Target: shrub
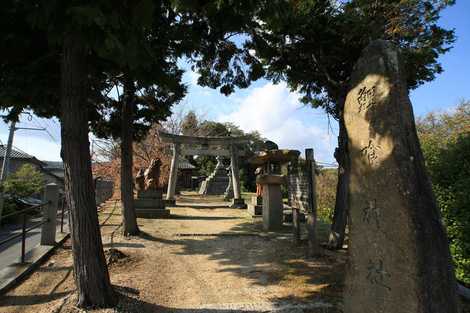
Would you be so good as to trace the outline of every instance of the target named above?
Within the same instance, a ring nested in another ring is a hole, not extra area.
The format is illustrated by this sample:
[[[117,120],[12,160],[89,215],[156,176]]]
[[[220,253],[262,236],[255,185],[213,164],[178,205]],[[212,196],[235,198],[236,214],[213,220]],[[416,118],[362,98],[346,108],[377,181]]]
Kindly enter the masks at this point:
[[[328,223],[332,223],[333,214],[334,212],[336,192],[337,178],[337,169],[322,169],[319,174],[316,178],[317,207],[318,218],[323,221]]]
[[[18,171],[7,177],[3,185],[3,190],[7,196],[5,199],[4,206],[2,214],[3,216],[14,213],[20,209],[16,201],[15,200],[20,198],[32,196],[40,193],[43,189],[44,183],[42,174],[31,165],[29,164],[24,164]],[[16,219],[14,215],[13,217],[2,219],[2,223],[8,223]]]
[[[453,113],[437,114],[431,114],[417,123],[418,132],[427,167],[433,184],[433,188],[437,202],[442,214],[443,220],[446,226],[450,242],[450,248],[455,266],[456,276],[460,280],[470,284],[470,163],[470,102],[462,102]]]
[[[21,167],[13,174],[8,177],[3,184],[4,192],[8,194],[13,198],[19,198],[26,197],[38,194],[42,191],[44,186],[44,182],[42,174],[33,166],[29,164],[26,164]]]

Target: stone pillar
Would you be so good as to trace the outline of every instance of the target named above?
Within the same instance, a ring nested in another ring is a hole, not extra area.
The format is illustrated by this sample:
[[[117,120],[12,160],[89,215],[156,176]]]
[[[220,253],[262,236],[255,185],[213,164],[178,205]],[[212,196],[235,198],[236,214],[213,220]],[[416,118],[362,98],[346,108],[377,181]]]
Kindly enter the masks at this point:
[[[180,149],[180,145],[176,143],[174,144],[173,145],[173,154],[171,164],[168,186],[166,198],[166,203],[170,205],[174,205],[175,203],[175,194],[177,179],[178,165]]]
[[[44,197],[44,201],[47,203],[42,207],[43,215],[43,221],[46,222],[42,225],[41,232],[40,245],[54,245],[56,237],[57,211],[58,205],[59,189],[58,185],[54,183],[50,183],[45,186]]]
[[[430,181],[426,173],[424,162],[417,135],[405,77],[398,49],[390,42],[379,40],[371,43],[364,51],[357,63],[351,78],[351,89],[347,96],[344,112],[345,123],[348,136],[348,146],[351,168],[348,197],[350,223],[349,236],[349,265],[347,269],[344,296],[344,313],[380,312],[385,313],[410,312],[415,313],[458,313],[455,277],[453,271],[446,232],[432,192]]]
[[[270,231],[273,230],[278,230],[282,227],[283,217],[283,205],[282,200],[281,185],[285,182],[285,177],[281,175],[267,174],[257,176],[257,182],[263,186],[262,212],[263,220],[263,228]]]
[[[231,170],[232,174],[233,190],[234,196],[232,206],[234,208],[246,208],[246,205],[244,201],[241,197],[240,188],[239,170],[238,161],[238,157],[237,148],[234,144],[230,146],[231,162]]]

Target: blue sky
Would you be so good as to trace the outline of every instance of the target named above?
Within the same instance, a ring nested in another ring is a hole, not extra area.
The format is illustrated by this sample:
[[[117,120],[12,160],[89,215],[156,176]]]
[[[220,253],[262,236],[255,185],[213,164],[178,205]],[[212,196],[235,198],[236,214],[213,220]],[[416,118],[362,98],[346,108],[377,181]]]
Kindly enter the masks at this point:
[[[184,81],[189,85],[189,92],[183,102],[174,108],[175,112],[194,110],[205,119],[233,122],[246,131],[258,130],[265,137],[278,143],[281,148],[289,148],[301,150],[311,147],[315,150],[316,159],[323,162],[334,162],[332,154],[336,145],[337,125],[333,120],[329,120],[322,110],[315,110],[300,106],[297,95],[288,91],[284,84],[274,85],[265,80],[259,80],[246,89],[237,91],[229,97],[221,95],[218,91],[196,85],[197,75],[188,71],[184,76]],[[452,109],[463,99],[470,99],[470,0],[457,0],[457,4],[442,12],[441,25],[447,28],[455,28],[457,39],[453,49],[439,58],[445,71],[434,80],[410,92],[415,115],[422,116],[432,111],[444,111]],[[60,160],[60,129],[57,121],[34,118],[29,122],[26,115],[18,126],[27,127],[46,127],[49,133],[41,131],[19,130],[15,133],[14,146],[42,160]],[[0,141],[6,143],[8,132],[8,126],[0,122]]]

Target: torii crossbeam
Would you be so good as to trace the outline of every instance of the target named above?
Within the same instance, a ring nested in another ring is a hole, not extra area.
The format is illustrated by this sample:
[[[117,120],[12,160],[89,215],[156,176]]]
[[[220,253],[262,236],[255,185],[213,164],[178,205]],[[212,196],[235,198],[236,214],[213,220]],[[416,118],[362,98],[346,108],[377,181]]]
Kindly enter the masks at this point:
[[[171,163],[169,180],[166,201],[171,204],[175,204],[175,194],[177,178],[178,158],[179,155],[195,155],[230,156],[231,161],[232,177],[234,196],[232,207],[241,208],[245,208],[246,205],[241,197],[240,188],[239,169],[238,162],[239,150],[237,146],[249,143],[249,139],[245,137],[204,137],[177,135],[160,132],[159,134],[161,141],[173,144],[173,154]],[[204,148],[190,149],[181,149],[181,144],[188,145],[199,145]],[[219,146],[227,147],[229,149],[220,149]]]

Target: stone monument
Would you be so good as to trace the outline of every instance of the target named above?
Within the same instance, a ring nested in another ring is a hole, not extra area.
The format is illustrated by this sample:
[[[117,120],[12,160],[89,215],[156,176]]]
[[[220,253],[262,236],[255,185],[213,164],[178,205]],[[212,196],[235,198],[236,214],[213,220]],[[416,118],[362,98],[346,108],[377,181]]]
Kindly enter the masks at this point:
[[[159,159],[154,159],[146,170],[141,168],[135,178],[135,188],[137,192],[137,197],[134,201],[134,205],[137,217],[144,218],[153,218],[170,217],[170,211],[166,209],[162,196],[163,195],[162,188],[159,187],[160,170],[161,162]]]
[[[281,190],[281,185],[285,183],[285,176],[281,174],[281,166],[299,157],[300,152],[295,150],[270,150],[259,152],[248,161],[255,166],[261,166],[263,169],[263,174],[258,175],[255,182],[261,186],[262,194],[262,204],[263,228],[266,230],[278,230],[282,227],[283,217],[283,206]],[[252,209],[255,210],[256,206]]]
[[[223,195],[227,188],[229,184],[229,177],[225,168],[222,161],[223,161],[222,157],[217,156],[217,163],[215,168],[211,175],[204,180],[201,185],[199,192],[200,195]]]
[[[347,96],[344,112],[351,166],[349,189],[350,230],[349,235],[349,259],[344,296],[344,313],[380,312],[385,313],[410,312],[417,313],[457,313],[456,283],[451,262],[447,236],[433,195],[416,132],[414,118],[398,49],[390,42],[380,40],[373,42],[365,49],[354,70],[351,80],[352,88]]]

